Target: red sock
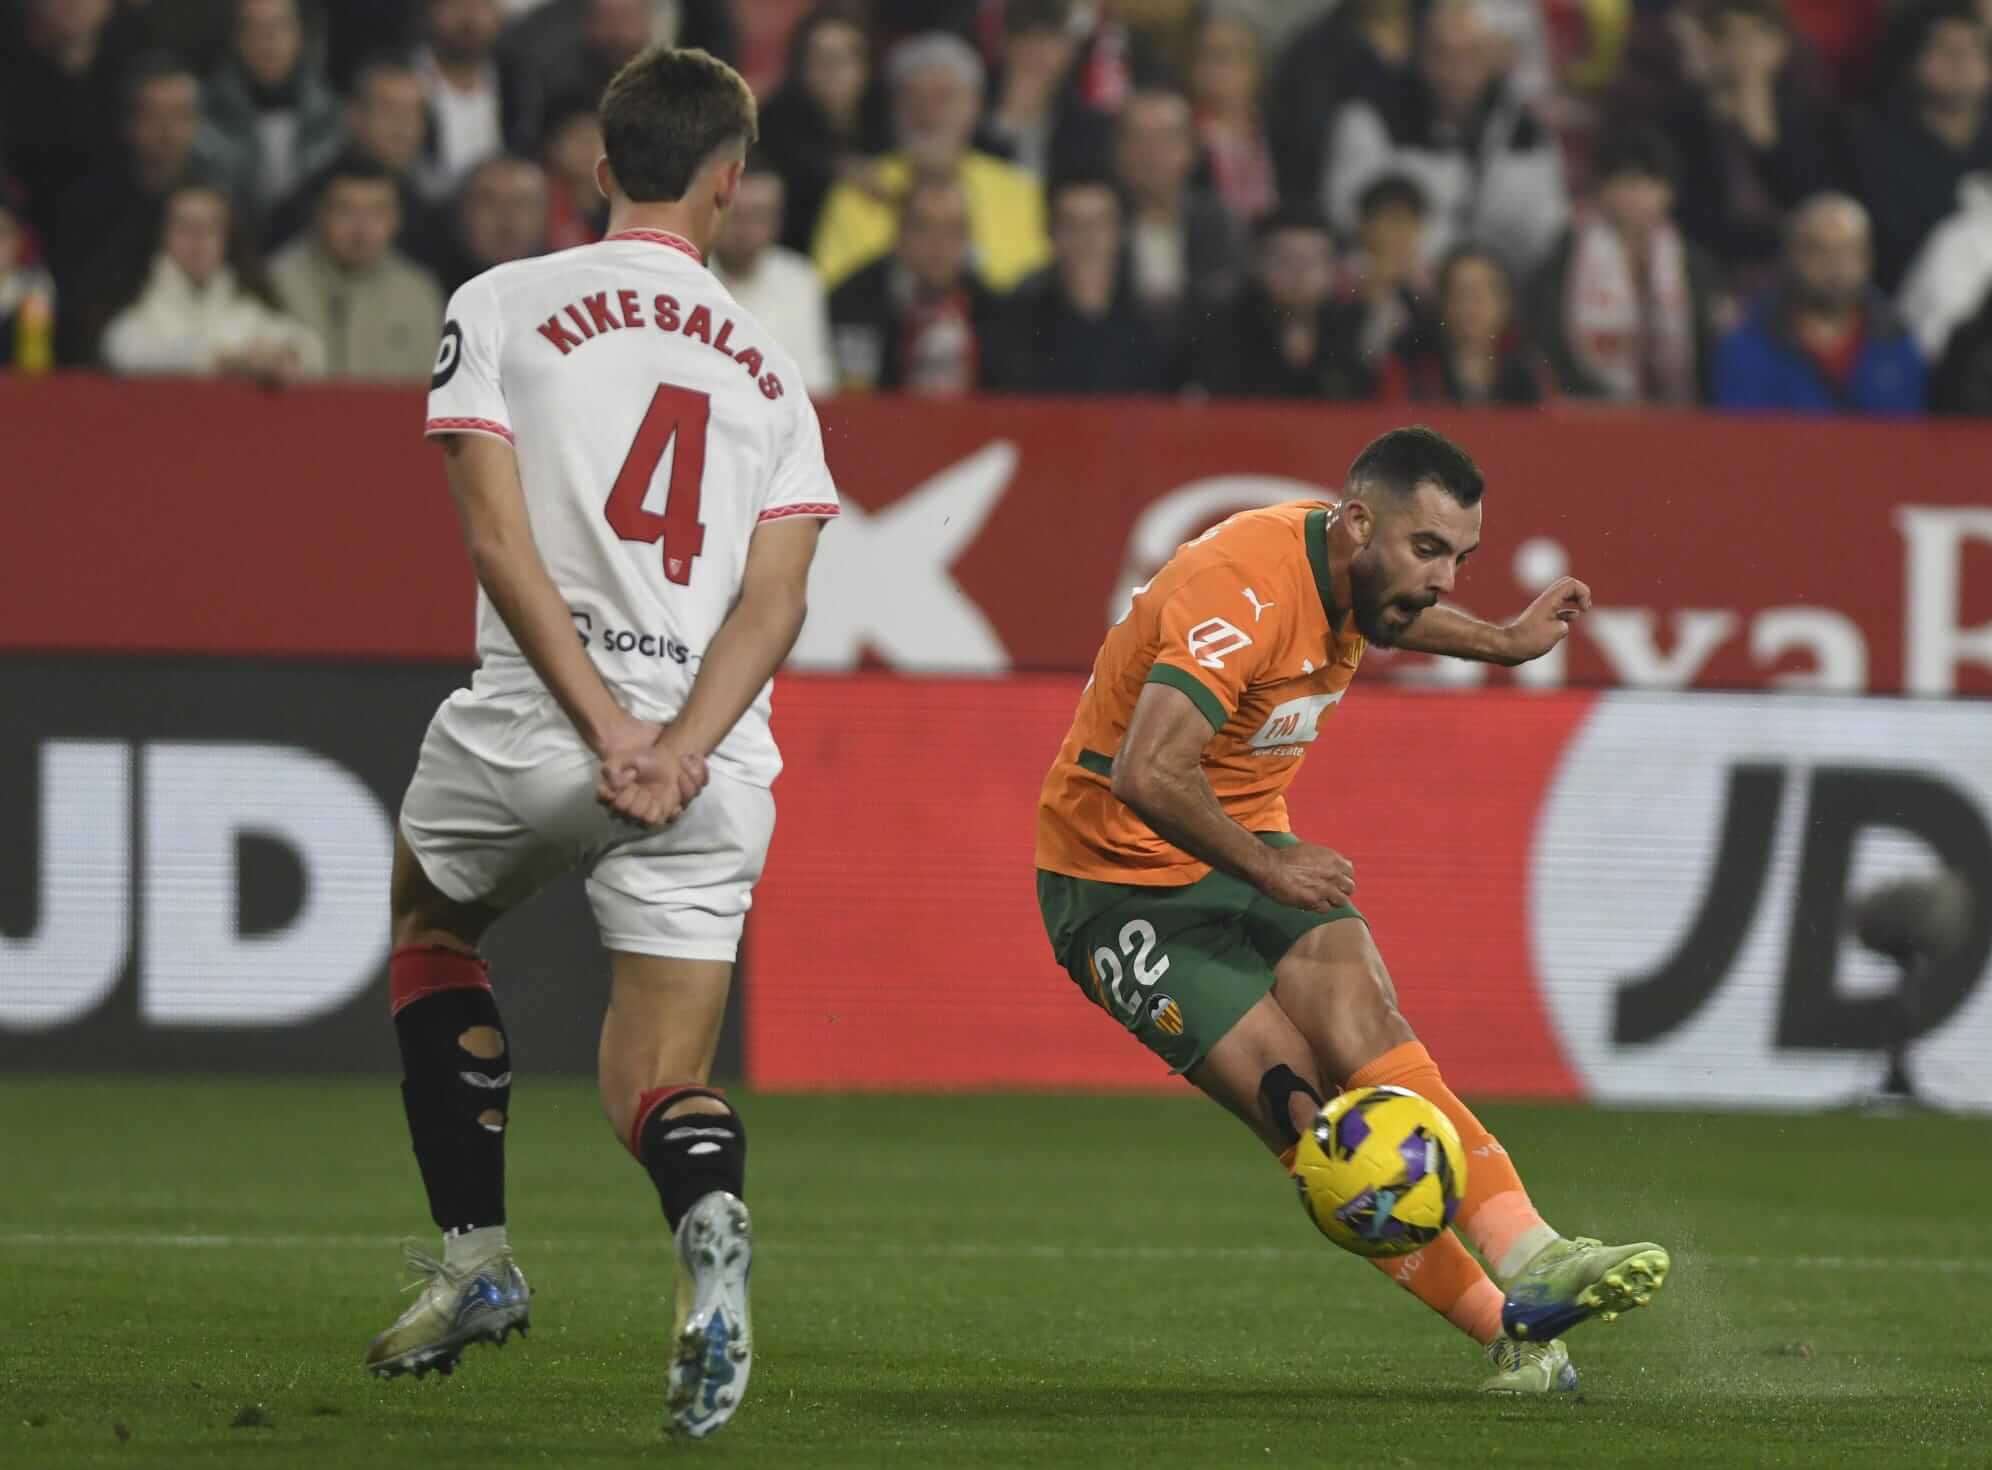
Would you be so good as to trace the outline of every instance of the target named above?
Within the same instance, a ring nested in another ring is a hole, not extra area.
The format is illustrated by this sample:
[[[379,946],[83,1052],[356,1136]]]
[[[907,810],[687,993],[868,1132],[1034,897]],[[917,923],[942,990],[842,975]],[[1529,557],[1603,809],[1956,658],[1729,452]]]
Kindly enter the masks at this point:
[[[491,989],[488,967],[478,955],[439,946],[412,946],[393,950],[389,960],[390,998],[391,1015],[397,1015],[416,1000],[450,989]]]
[[[1535,1209],[1505,1149],[1446,1085],[1424,1046],[1414,1041],[1397,1046],[1364,1066],[1348,1079],[1347,1088],[1392,1085],[1415,1091],[1440,1109],[1455,1125],[1467,1156],[1467,1190],[1453,1227],[1468,1239],[1502,1280],[1513,1276],[1535,1252],[1558,1237]]]

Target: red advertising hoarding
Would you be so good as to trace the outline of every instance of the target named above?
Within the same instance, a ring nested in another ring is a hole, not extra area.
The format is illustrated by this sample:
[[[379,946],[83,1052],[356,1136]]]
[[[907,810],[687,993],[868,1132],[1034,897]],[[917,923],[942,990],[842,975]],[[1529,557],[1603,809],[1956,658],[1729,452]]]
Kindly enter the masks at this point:
[[[1407,1014],[1456,1087],[1469,1093],[1668,1102],[1816,1105],[1858,1098],[1880,1082],[1887,1043],[1902,1037],[1925,1092],[1959,1106],[1992,1107],[1992,746],[1992,727],[1979,704],[1802,696],[1487,692],[1467,700],[1394,690],[1357,679],[1289,795],[1294,830],[1352,858],[1365,911]],[[878,675],[781,681],[775,723],[789,764],[777,788],[779,826],[749,932],[745,1063],[754,1084],[775,1089],[1142,1088],[1181,1086],[1054,964],[1035,905],[1032,853],[1037,790],[1079,693],[1078,679],[912,680]],[[1851,938],[1850,904],[1872,885],[1942,867],[1974,886],[1976,909],[1956,948],[1925,972],[1905,1005],[1901,972]]]
[[[1559,412],[1450,414],[1436,421],[1471,447],[1489,474],[1485,543],[1460,589],[1461,602],[1486,616],[1504,615],[1565,569],[1593,583],[1599,606],[1564,652],[1518,676],[1403,656],[1370,677],[1580,686],[1801,688],[1992,694],[1992,429],[1958,425],[1829,423]],[[7,534],[0,538],[0,649],[459,660],[471,653],[471,587],[434,450],[420,442],[421,396],[404,391],[324,390],[273,395],[242,387],[58,379],[0,383],[0,419],[7,424]],[[1393,422],[1377,410],[1114,401],[925,403],[879,399],[825,404],[826,444],[848,511],[825,537],[798,667],[995,672],[1085,669],[1120,602],[1181,541],[1245,504],[1332,492],[1358,448]]]

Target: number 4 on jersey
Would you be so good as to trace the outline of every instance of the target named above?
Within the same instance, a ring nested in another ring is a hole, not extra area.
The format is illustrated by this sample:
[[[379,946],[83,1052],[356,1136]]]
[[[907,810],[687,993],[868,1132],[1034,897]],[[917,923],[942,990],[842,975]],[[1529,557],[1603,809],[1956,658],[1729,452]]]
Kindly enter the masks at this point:
[[[660,542],[665,577],[675,585],[689,584],[693,562],[703,551],[704,531],[699,515],[710,406],[709,395],[669,384],[658,386],[605,505],[605,517],[616,534],[624,540],[647,544]],[[676,447],[662,514],[651,511],[644,504],[663,455],[676,439]]]

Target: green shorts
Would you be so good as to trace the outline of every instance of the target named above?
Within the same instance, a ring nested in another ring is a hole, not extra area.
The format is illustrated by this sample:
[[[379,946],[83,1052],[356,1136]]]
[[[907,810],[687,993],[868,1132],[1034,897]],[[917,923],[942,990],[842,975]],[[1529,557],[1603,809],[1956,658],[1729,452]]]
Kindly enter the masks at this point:
[[[1274,984],[1274,967],[1303,935],[1324,924],[1362,916],[1352,905],[1318,913],[1281,905],[1243,881],[1216,871],[1191,884],[1165,887],[1113,884],[1038,870],[1037,885],[1041,911],[1055,956],[1084,992],[1180,1074],[1191,1070]],[[1260,839],[1276,847],[1298,841],[1287,833],[1264,833]]]

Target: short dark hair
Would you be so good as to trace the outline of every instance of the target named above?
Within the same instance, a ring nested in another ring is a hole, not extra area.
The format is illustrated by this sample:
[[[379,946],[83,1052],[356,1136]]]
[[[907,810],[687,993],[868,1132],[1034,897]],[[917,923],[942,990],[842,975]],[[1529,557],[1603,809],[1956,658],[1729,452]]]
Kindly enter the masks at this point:
[[[1713,33],[1726,18],[1732,15],[1744,15],[1787,34],[1792,26],[1784,0],[1697,0],[1692,9],[1692,17],[1704,30]]]
[[[419,73],[414,64],[402,56],[383,51],[370,54],[354,72],[348,91],[348,100],[357,101],[373,81],[384,76],[404,76],[419,79]]]
[[[1128,212],[1126,200],[1118,181],[1105,172],[1094,169],[1077,169],[1055,174],[1045,187],[1045,206],[1047,218],[1055,213],[1060,201],[1067,193],[1080,189],[1096,189],[1104,191],[1113,199],[1118,214],[1124,219]]]
[[[1666,136],[1651,125],[1635,125],[1606,131],[1593,151],[1590,175],[1599,186],[1617,177],[1634,176],[1662,181],[1671,186],[1677,184],[1680,172],[1678,154]]]
[[[1390,207],[1405,208],[1423,219],[1428,212],[1429,205],[1425,190],[1409,175],[1394,172],[1381,175],[1365,187],[1358,196],[1358,218],[1366,218],[1375,211]]]
[[[683,199],[696,175],[719,150],[736,144],[748,148],[758,140],[757,108],[751,89],[734,69],[702,49],[657,47],[646,51],[625,65],[608,84],[599,107],[604,150],[619,187],[634,202],[669,202]]]
[[[1463,507],[1478,504],[1485,488],[1483,474],[1465,449],[1428,427],[1414,426],[1392,430],[1372,441],[1356,458],[1347,476],[1347,492],[1359,495],[1374,489],[1405,496],[1412,495],[1421,484],[1433,483]]]
[[[194,70],[170,52],[155,50],[139,54],[125,69],[122,80],[122,100],[127,118],[135,112],[140,91],[154,82],[183,76],[199,87],[199,79]]]
[[[1071,22],[1072,0],[1008,0],[1003,12],[1003,28],[1006,35],[1017,35],[1039,30],[1066,30]]]
[[[1309,204],[1293,202],[1281,204],[1261,217],[1253,226],[1254,245],[1263,246],[1276,234],[1291,231],[1303,231],[1323,234],[1333,240],[1333,230],[1325,215],[1317,208]]]
[[[323,206],[333,187],[344,182],[380,183],[399,193],[399,183],[394,173],[372,155],[351,148],[341,154],[315,176],[310,191],[315,205]]]

